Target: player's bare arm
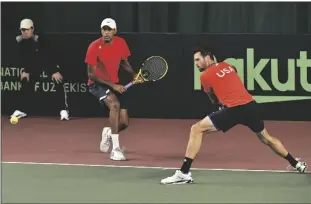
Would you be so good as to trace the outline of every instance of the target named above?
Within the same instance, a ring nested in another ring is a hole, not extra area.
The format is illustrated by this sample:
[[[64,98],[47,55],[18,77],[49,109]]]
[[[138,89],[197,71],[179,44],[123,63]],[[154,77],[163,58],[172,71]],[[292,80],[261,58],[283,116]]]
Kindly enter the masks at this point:
[[[206,93],[211,101],[213,103],[211,104],[218,105],[219,105],[219,100],[218,99],[211,88],[210,89],[207,93]]]
[[[111,81],[105,80],[96,76],[95,73],[96,67],[91,65],[86,66],[88,67],[88,77],[92,80],[98,83],[106,84],[107,85],[111,87],[115,90],[121,93],[125,92],[127,90],[124,87],[124,86],[112,83]]]
[[[122,60],[120,64],[123,69],[129,73],[133,75],[137,74],[133,71],[132,67],[127,59],[123,59],[125,60]]]
[[[137,73],[133,70],[131,65],[127,59],[123,59],[125,60],[122,60],[120,64],[123,69],[129,73],[132,74],[133,78],[134,79],[136,83],[141,83],[144,81],[140,78],[142,77],[137,76]]]

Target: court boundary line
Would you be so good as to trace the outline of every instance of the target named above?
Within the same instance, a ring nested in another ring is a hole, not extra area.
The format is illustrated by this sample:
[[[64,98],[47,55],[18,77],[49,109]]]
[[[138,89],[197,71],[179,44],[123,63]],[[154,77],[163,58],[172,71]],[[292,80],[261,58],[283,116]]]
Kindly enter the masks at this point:
[[[139,166],[129,165],[111,165],[91,164],[70,163],[55,163],[35,162],[23,162],[5,161],[0,162],[3,164],[13,164],[34,165],[40,165],[61,166],[69,166],[90,167],[95,167],[116,168],[122,168],[143,169],[149,169],[170,170],[176,170],[179,168],[177,167],[169,167],[149,166],[145,166],[137,165]],[[199,171],[219,171],[240,172],[259,172],[280,173],[299,173],[299,172],[292,170],[294,171],[286,170],[279,170],[259,169],[232,169],[212,168],[191,168],[192,170]],[[310,174],[311,172],[305,170],[304,174]]]

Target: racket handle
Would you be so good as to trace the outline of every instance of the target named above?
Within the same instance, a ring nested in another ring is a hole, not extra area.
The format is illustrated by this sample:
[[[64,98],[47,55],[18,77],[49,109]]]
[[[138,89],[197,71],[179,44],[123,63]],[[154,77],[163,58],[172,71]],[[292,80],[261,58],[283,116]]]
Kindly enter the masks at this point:
[[[124,87],[127,89],[133,85],[133,83],[131,82],[129,83]]]

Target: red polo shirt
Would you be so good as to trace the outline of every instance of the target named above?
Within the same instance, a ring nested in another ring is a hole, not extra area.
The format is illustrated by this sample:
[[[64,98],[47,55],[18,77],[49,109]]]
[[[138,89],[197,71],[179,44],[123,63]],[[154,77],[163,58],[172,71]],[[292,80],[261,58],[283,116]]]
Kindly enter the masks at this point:
[[[224,105],[231,107],[246,104],[254,100],[248,92],[245,87],[238,75],[232,67],[232,66],[225,62],[219,62],[221,63],[216,63],[209,66],[202,74],[200,78],[201,79],[201,83],[205,91],[208,92],[210,88],[212,88],[219,101]]]
[[[127,59],[131,54],[127,44],[123,38],[116,36],[114,36],[111,44],[105,44],[102,37],[92,42],[89,46],[87,51],[86,56],[85,62],[90,65],[96,66],[96,70],[95,75],[105,80],[110,81],[114,83],[119,83],[119,78],[118,73],[121,60]],[[89,79],[88,81],[88,85],[95,83]]]

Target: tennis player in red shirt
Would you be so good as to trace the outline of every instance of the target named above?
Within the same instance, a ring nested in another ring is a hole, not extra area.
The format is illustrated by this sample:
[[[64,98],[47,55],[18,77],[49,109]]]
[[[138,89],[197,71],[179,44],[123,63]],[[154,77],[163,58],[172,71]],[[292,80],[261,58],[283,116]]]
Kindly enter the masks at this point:
[[[161,180],[161,184],[179,184],[192,183],[193,179],[189,171],[192,163],[200,149],[201,146],[203,133],[210,133],[218,131],[226,132],[234,126],[239,124],[247,126],[253,133],[257,135],[261,142],[269,146],[276,154],[285,159],[299,172],[304,172],[306,168],[306,163],[298,161],[292,157],[279,140],[268,133],[264,126],[264,123],[260,115],[260,111],[257,103],[247,91],[244,86],[237,73],[235,68],[226,62],[221,62],[217,63],[213,61],[213,54],[207,47],[202,47],[194,50],[194,60],[196,65],[202,73],[200,79],[204,90],[215,105],[219,105],[221,109],[209,115],[191,127],[190,136],[183,164],[179,171],[178,169],[173,176]]]
[[[119,132],[127,128],[129,121],[126,100],[124,94],[127,90],[124,86],[119,84],[119,78],[118,74],[120,65],[136,79],[135,82],[138,83],[143,82],[132,69],[128,59],[131,53],[126,42],[123,38],[116,36],[117,26],[115,21],[110,18],[105,18],[101,24],[101,29],[102,37],[92,42],[88,48],[85,61],[88,66],[88,78],[89,76],[88,84],[90,93],[97,97],[100,103],[107,106],[110,110],[109,119],[112,127],[104,127],[102,133],[102,139],[100,143],[100,150],[103,152],[108,152],[111,142],[113,146],[110,156],[110,159],[120,161],[126,160],[123,150],[120,148],[119,139]]]

